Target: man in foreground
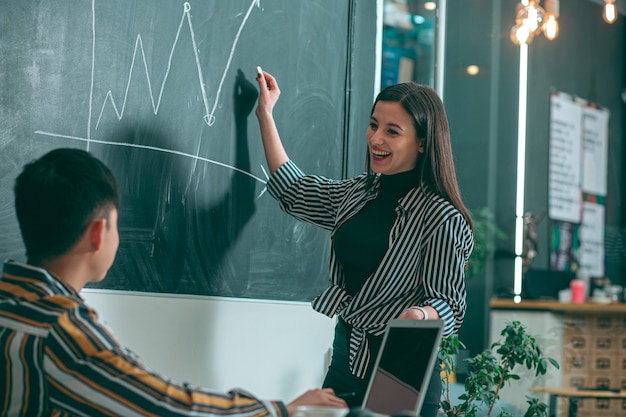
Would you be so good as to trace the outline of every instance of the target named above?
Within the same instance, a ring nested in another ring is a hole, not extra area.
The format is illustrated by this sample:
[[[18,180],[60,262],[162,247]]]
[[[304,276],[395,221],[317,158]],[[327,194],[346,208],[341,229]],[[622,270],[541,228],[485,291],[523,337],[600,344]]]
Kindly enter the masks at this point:
[[[286,405],[280,401],[264,401],[240,390],[222,393],[174,381],[155,372],[142,363],[141,359],[118,342],[110,330],[100,322],[96,312],[85,304],[79,293],[87,283],[101,281],[113,263],[119,244],[117,221],[120,198],[118,185],[111,171],[100,161],[87,152],[76,149],[56,149],[26,166],[15,182],[15,207],[27,254],[27,264],[7,260],[0,284],[0,385],[6,388],[0,394],[0,416],[82,415],[87,416],[207,416],[286,417],[301,405],[347,406],[329,389],[312,389]]]

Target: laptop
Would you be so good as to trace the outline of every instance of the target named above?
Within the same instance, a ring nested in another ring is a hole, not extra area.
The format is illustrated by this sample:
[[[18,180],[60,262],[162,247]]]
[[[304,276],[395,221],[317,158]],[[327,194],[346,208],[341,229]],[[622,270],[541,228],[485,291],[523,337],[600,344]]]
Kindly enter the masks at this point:
[[[443,330],[443,320],[400,320],[396,319],[389,322],[384,334],[365,396],[362,407],[378,415],[390,416],[396,414],[411,415],[419,417],[426,392],[432,375],[440,346]]]

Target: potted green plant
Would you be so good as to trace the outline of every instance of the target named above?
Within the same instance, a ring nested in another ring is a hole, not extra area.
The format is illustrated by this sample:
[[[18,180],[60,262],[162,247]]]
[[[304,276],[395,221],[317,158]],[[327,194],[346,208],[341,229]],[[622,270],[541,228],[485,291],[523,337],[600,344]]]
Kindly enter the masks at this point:
[[[515,371],[516,367],[523,366],[539,375],[545,375],[550,364],[558,369],[560,365],[553,359],[544,357],[541,349],[533,336],[528,334],[525,327],[518,321],[514,321],[507,324],[501,333],[502,339],[492,344],[490,348],[472,358],[466,360],[466,372],[467,376],[464,383],[464,392],[458,397],[457,401],[452,401],[449,376],[455,373],[456,365],[455,361],[460,349],[464,347],[456,335],[449,336],[442,341],[439,357],[442,367],[442,381],[444,386],[441,403],[442,414],[448,417],[460,416],[475,417],[480,410],[486,410],[486,417],[491,416],[501,391],[510,380],[519,380],[520,376]],[[547,417],[547,405],[534,397],[526,396],[528,405],[524,417]],[[509,417],[514,415],[505,410],[501,410],[497,417]]]

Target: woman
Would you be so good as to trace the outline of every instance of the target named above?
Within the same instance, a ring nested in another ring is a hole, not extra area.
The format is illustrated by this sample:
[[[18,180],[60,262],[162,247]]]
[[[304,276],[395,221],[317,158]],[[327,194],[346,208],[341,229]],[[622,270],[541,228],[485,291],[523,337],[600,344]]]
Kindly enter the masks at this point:
[[[368,150],[368,171],[354,178],[337,181],[318,176],[307,176],[290,160],[282,144],[272,113],[280,94],[276,79],[265,71],[256,77],[261,91],[256,111],[268,165],[272,174],[267,184],[269,192],[278,200],[282,209],[300,219],[331,230],[330,284],[312,303],[314,309],[331,317],[339,315],[333,346],[333,356],[323,385],[334,389],[336,394],[357,393],[347,401],[351,407],[361,404],[385,326],[390,319],[443,319],[445,337],[459,330],[466,310],[464,271],[473,247],[472,219],[461,198],[454,168],[447,117],[441,100],[431,88],[413,83],[398,84],[382,90],[374,102],[366,135]],[[437,415],[441,393],[441,381],[435,366],[422,412],[423,417]]]

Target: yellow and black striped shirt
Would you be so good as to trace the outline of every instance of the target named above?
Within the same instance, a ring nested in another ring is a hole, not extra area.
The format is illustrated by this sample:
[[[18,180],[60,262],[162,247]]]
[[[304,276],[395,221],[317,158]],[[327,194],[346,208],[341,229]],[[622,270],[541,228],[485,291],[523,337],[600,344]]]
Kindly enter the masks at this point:
[[[77,292],[44,269],[10,261],[5,263],[0,286],[0,386],[5,387],[0,394],[0,416],[188,416],[287,417],[287,412],[283,403],[276,401],[262,401],[245,392],[238,390],[222,393],[171,380],[145,366],[138,356],[120,344],[109,329],[99,320],[95,311],[86,305]]]

